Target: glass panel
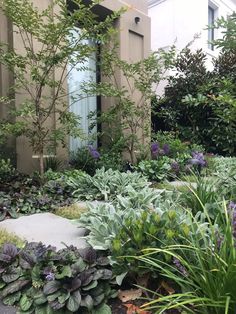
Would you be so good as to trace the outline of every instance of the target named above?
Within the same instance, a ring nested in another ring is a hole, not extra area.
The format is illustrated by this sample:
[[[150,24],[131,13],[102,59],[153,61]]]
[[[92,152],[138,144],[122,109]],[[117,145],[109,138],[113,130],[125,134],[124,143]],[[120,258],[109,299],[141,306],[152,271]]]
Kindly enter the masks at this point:
[[[214,29],[208,29],[208,48],[212,50],[214,50],[214,45],[210,42],[214,40]],[[212,26],[214,23],[214,18],[215,20],[214,13],[214,9],[209,6],[208,9],[208,26]]]
[[[80,68],[79,66],[73,68],[70,64],[68,70],[70,73],[68,77],[69,108],[70,111],[74,113],[80,117],[80,126],[85,136],[85,139],[77,138],[70,137],[70,151],[75,151],[79,148],[84,146],[88,144],[88,138],[90,138],[89,142],[91,143],[91,139],[94,135],[97,131],[96,125],[91,132],[89,129],[91,123],[94,123],[94,119],[89,118],[88,116],[92,111],[96,117],[97,103],[97,97],[95,96],[87,97],[87,95],[83,94],[81,90],[81,84],[87,81],[91,81],[96,82],[96,58],[94,53],[91,57],[84,61]],[[79,30],[77,29],[73,31],[73,36],[78,36]],[[85,44],[94,45],[91,41],[84,41]],[[97,145],[96,141],[95,139],[93,145],[95,146]]]

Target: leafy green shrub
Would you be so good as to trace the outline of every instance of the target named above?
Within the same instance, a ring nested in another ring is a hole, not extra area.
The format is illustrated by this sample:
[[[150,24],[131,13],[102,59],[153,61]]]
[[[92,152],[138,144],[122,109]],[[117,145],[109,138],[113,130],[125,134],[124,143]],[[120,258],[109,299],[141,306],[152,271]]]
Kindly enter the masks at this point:
[[[80,217],[83,213],[88,211],[88,207],[84,205],[78,204],[72,204],[72,205],[64,207],[60,207],[55,210],[54,213],[59,216],[69,219],[79,219]]]
[[[8,197],[8,195],[3,192],[0,192],[0,221],[4,220],[6,218],[17,218],[18,216],[16,208],[13,206],[12,205],[12,199]]]
[[[4,229],[1,228],[0,231],[0,246],[4,245],[6,243],[11,243],[17,246],[18,247],[23,247],[25,243],[25,241],[14,234],[12,233],[10,233]]]
[[[212,174],[214,175],[212,176],[216,178],[216,185],[219,192],[223,197],[228,198],[233,198],[234,200],[236,193],[236,158],[214,158],[213,165],[213,169]]]
[[[124,219],[119,231],[119,232],[112,242],[111,257],[113,261],[113,267],[118,273],[122,271],[127,271],[137,278],[137,276],[141,276],[145,273],[150,273],[151,269],[149,266],[145,268],[144,264],[138,262],[132,257],[141,254],[142,250],[155,247],[161,247],[164,245],[173,244],[178,241],[179,244],[183,243],[183,239],[189,237],[189,225],[192,221],[187,219],[186,215],[183,215],[179,209],[178,213],[174,210],[166,210],[165,212],[150,210],[146,210],[135,216],[131,215]],[[162,260],[168,261],[168,259],[164,257]]]
[[[215,157],[211,158],[211,165],[209,171],[213,174],[219,173],[223,174],[225,172],[230,173],[231,171],[235,171],[236,165],[236,158],[234,157]]]
[[[11,244],[5,244],[1,249],[0,257],[1,269],[0,292],[1,298],[4,304],[13,305],[19,305],[20,309],[20,313],[77,313],[78,309],[82,313],[99,313],[107,300],[116,295],[116,291],[111,288],[111,282],[113,275],[106,258],[97,256],[96,252],[91,248],[81,250],[71,247],[57,251],[52,247],[46,247],[40,243],[30,243],[20,250],[15,246]],[[112,313],[110,311],[105,313]]]
[[[204,155],[201,153],[196,152],[192,152],[192,154],[188,153],[182,153],[180,154],[176,153],[176,158],[174,159],[167,156],[159,156],[153,160],[144,160],[139,163],[135,168],[136,170],[140,172],[144,175],[149,178],[149,180],[160,182],[166,180],[172,180],[185,175],[188,173],[200,173],[207,164]]]
[[[109,204],[89,204],[89,211],[81,215],[78,221],[78,226],[86,228],[89,232],[86,237],[86,241],[94,248],[98,250],[110,250],[112,246],[112,242],[118,233],[122,224],[123,218],[124,216],[134,214],[134,211],[127,209],[126,211],[117,209],[113,205]]]
[[[215,219],[219,213],[218,214],[217,208],[218,208],[217,204],[220,198],[220,194],[217,188],[215,180],[199,176],[195,176],[194,184],[196,184],[196,188],[193,184],[189,186],[188,191],[183,192],[180,197],[180,201],[182,205],[186,208],[190,209],[195,216],[199,212],[203,212],[205,206],[207,210],[210,218]]]
[[[60,179],[65,181],[66,180],[70,178],[76,178],[81,175],[82,177],[85,173],[83,171],[75,169],[70,169],[59,172],[56,172],[50,169],[44,173],[43,178],[45,182],[56,180],[60,180]]]
[[[152,135],[152,141],[155,142],[159,143],[160,146],[163,147],[163,145],[168,144],[169,148],[169,152],[168,156],[172,158],[176,158],[180,155],[188,155],[193,151],[204,152],[204,148],[201,145],[193,144],[190,142],[182,142],[178,136],[178,133],[171,132],[165,131],[159,131],[153,134]]]
[[[117,170],[121,171],[124,170],[124,163],[122,160],[121,153],[119,152],[107,152],[103,150],[102,150],[100,154],[96,149],[91,146],[81,148],[76,152],[71,155],[70,163],[72,167],[82,170],[91,175],[94,175],[97,169],[103,168],[106,170],[112,169],[113,170]]]
[[[82,147],[84,148],[79,148],[76,152],[72,153],[70,159],[70,163],[73,168],[84,171],[89,174],[93,176],[95,172],[98,167],[98,161],[100,157],[98,158],[94,158],[89,149],[89,147]]]
[[[100,158],[98,162],[98,167],[101,168],[105,168],[105,170],[110,170],[108,169],[123,171],[124,169],[124,163],[122,160],[122,158],[121,153],[117,152],[108,152],[102,151],[101,154]]]
[[[12,176],[16,174],[16,170],[15,169],[12,165],[10,159],[0,159],[0,181],[8,181]]]
[[[113,204],[106,203],[88,204],[89,209],[86,213],[82,214],[78,221],[78,226],[86,228],[88,232],[86,239],[90,245],[99,250],[105,250],[112,251],[112,243],[119,233],[123,226],[125,221],[129,219],[135,221],[139,219],[143,212],[149,211],[153,211],[157,213],[163,213],[168,211],[175,210],[179,203],[176,197],[169,194],[167,198],[153,189],[147,187],[139,192],[132,188],[127,188],[128,195],[124,196],[118,196],[116,200],[114,200]]]
[[[52,171],[58,171],[62,168],[63,164],[63,161],[59,159],[55,156],[56,157],[48,157],[45,159],[44,166],[45,171],[51,170]]]
[[[172,160],[167,157],[163,157],[155,160],[144,160],[139,163],[135,168],[136,170],[140,172],[151,180],[154,181],[162,181],[168,178],[171,170],[171,161]]]
[[[170,295],[166,296],[157,295],[157,299],[147,303],[145,309],[149,308],[155,313],[160,313],[165,311],[177,309],[181,312],[184,311],[188,313],[219,314],[225,313],[232,314],[235,312],[236,304],[236,274],[235,270],[236,260],[235,237],[236,217],[235,208],[231,210],[226,208],[225,204],[217,211],[222,213],[218,231],[215,231],[214,225],[210,223],[208,230],[201,230],[200,223],[196,221],[201,232],[197,237],[191,225],[190,228],[189,245],[176,245],[147,250],[148,254],[138,257],[139,260],[146,264],[146,267],[154,267],[158,271],[168,280],[179,288],[176,292]],[[156,253],[158,255],[168,255],[173,263],[165,263],[155,257]],[[206,207],[204,211],[207,216]]]
[[[234,133],[236,112],[235,108],[235,97],[236,93],[235,84],[236,79],[235,72],[230,69],[234,68],[236,55],[234,50],[230,49],[222,51],[218,58],[214,63],[214,70],[210,72],[206,67],[206,55],[200,50],[193,52],[188,48],[181,51],[176,60],[175,65],[176,73],[168,78],[168,84],[165,90],[165,95],[160,101],[156,100],[153,103],[153,117],[154,131],[162,130],[175,132],[173,134],[178,134],[181,140],[192,142],[203,145],[207,151],[226,155],[235,154],[235,149],[236,145]]]
[[[160,204],[160,202],[164,202],[164,200],[162,200],[162,193],[158,193],[155,189],[147,187],[146,187],[141,190],[137,190],[132,187],[127,187],[127,196],[117,195],[117,199],[113,201],[113,204],[115,204],[117,208],[121,209],[125,211],[129,208],[137,209],[139,210],[143,210],[152,209]]]
[[[67,183],[73,191],[73,195],[75,198],[89,200],[95,200],[97,199],[106,201],[115,199],[117,195],[127,195],[127,187],[130,186],[135,189],[140,190],[149,185],[146,178],[140,174],[136,172],[132,173],[131,172],[123,173],[117,170],[115,171],[111,169],[106,171],[103,167],[102,169],[98,169],[93,177],[86,175],[82,177],[74,178],[70,178]]]
[[[71,192],[65,181],[67,177],[77,177],[84,174],[77,170],[71,171],[66,171],[63,173],[55,173],[51,170],[46,172],[44,178],[45,184],[41,185],[35,176],[31,177],[23,176],[17,173],[13,175],[9,182],[3,181],[0,185],[0,221],[8,217],[16,218],[21,214],[31,214],[36,212],[51,211],[62,206],[67,206],[74,202]]]

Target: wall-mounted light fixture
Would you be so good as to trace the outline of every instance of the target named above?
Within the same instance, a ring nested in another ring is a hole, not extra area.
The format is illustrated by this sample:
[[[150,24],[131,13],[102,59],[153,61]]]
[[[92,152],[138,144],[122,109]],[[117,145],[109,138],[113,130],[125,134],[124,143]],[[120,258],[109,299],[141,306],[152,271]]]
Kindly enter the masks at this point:
[[[138,17],[134,17],[136,18],[134,19],[136,24],[138,24],[140,21],[140,17],[136,16]]]

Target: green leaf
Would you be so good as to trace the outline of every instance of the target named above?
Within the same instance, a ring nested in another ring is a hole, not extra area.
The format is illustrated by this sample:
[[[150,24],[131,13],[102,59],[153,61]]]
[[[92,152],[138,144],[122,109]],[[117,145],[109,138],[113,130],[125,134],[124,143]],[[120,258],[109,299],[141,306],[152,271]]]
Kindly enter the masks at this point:
[[[89,310],[91,310],[93,307],[94,303],[92,297],[89,295],[87,295],[83,300],[82,298],[81,305],[81,306],[85,307]]]
[[[18,268],[14,268],[16,269],[12,269],[11,272],[3,274],[2,276],[2,280],[7,283],[9,283],[15,281],[19,278],[21,274],[21,270]]]
[[[38,294],[34,296],[34,303],[37,305],[41,305],[47,302],[48,301],[45,295],[41,292],[39,293]]]
[[[33,268],[31,273],[32,281],[36,281],[36,282],[40,281],[41,277],[41,270],[39,266],[37,265],[36,264]]]
[[[6,297],[2,300],[3,302],[3,304],[11,306],[13,305],[20,300],[21,294],[20,290],[19,292],[12,294]]]
[[[79,291],[75,291],[69,298],[67,302],[67,309],[72,312],[76,312],[79,308],[81,303],[81,295]]]
[[[48,295],[51,294],[52,294],[57,291],[60,287],[60,282],[56,281],[51,281],[47,283],[46,284],[43,289],[44,294]]]
[[[103,293],[94,297],[94,305],[98,305],[102,303],[103,302],[105,298],[105,294]]]
[[[1,291],[1,297],[5,297],[9,294],[11,294],[20,290],[30,282],[29,280],[19,280],[17,281],[16,281],[12,283],[11,283],[7,286]]]
[[[77,262],[71,265],[71,267],[72,271],[76,273],[76,274],[81,272],[85,270],[86,266],[86,263],[81,259],[83,258],[79,258]]]
[[[92,314],[112,314],[111,309],[108,305],[104,304],[100,306],[96,309],[93,309],[92,312]]]
[[[101,269],[97,270],[94,276],[94,280],[100,279],[105,280],[111,279],[112,277],[112,271],[108,269]]]
[[[55,292],[57,293],[50,294],[47,298],[48,301],[51,302],[56,300],[61,294],[61,292],[59,291]]]
[[[6,283],[2,282],[0,282],[0,289],[1,289],[6,286]]]
[[[96,280],[94,281],[93,281],[88,285],[84,287],[83,288],[84,291],[86,291],[90,290],[94,288],[98,285],[98,281]]]
[[[30,298],[28,298],[25,294],[21,297],[20,302],[20,308],[24,311],[25,311],[29,310],[33,302],[34,301]]]
[[[123,280],[127,274],[127,272],[121,274],[117,276],[116,277],[116,283],[120,286],[121,285]]]
[[[61,294],[58,298],[58,302],[62,304],[66,302],[66,300],[70,297],[70,293],[68,292],[66,293],[61,293]]]
[[[55,314],[55,313],[52,308],[48,305],[44,306],[38,307],[35,309],[35,314]]]
[[[65,277],[71,277],[72,275],[71,267],[69,266],[64,266],[61,272],[62,273],[56,274],[55,278],[58,279],[63,279]]]

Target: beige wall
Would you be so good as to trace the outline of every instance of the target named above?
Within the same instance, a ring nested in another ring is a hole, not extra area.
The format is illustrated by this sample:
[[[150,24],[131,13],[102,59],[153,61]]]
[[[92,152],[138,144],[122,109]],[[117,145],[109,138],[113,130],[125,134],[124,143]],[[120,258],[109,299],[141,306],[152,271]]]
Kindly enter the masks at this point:
[[[150,19],[147,15],[147,1],[143,0],[104,0],[100,5],[113,11],[121,8],[122,7],[126,7],[127,11],[122,15],[117,25],[120,43],[119,54],[121,59],[127,60],[134,62],[139,60],[148,56],[150,52]],[[36,161],[32,158],[33,153],[27,140],[23,137],[19,137],[16,141],[17,165],[19,170],[25,172],[29,172],[36,168]],[[5,40],[9,41],[13,35],[13,44],[16,49],[22,50],[22,43],[17,34],[11,32],[9,24],[0,12],[0,41]],[[12,77],[4,68],[0,66],[0,94],[4,95],[8,92]],[[52,0],[32,0],[40,8],[45,8]],[[64,148],[59,147],[56,152],[59,157],[67,158],[68,153]],[[16,95],[16,107],[21,103],[22,98],[27,95]],[[109,104],[109,100],[102,99],[102,108],[105,109]],[[0,118],[4,117],[6,113],[5,109],[0,107]],[[123,79],[119,72],[117,76],[121,85],[125,84]],[[140,21],[137,25],[135,22],[135,17],[139,17]],[[55,124],[55,119],[51,121]],[[57,75],[55,72],[55,79]]]
[[[9,89],[13,82],[13,76],[0,62],[0,97],[9,96],[10,92],[10,90]],[[13,45],[12,29],[11,25],[7,19],[2,13],[0,10],[0,42],[7,43],[11,46]],[[2,146],[0,144],[0,155],[8,157],[11,157],[13,162],[15,163],[16,143],[15,139],[13,137],[9,137],[8,141],[7,141],[6,145]],[[0,119],[8,119],[10,111],[13,107],[14,109],[14,103],[7,106],[3,103],[0,102]]]
[[[147,5],[146,1],[133,0],[127,1],[120,1],[106,0],[103,2],[110,10],[118,10],[122,6],[126,8],[126,12],[122,15],[117,25],[119,33],[119,55],[122,60],[126,60],[131,63],[139,61],[149,56],[151,48],[150,35],[150,19],[147,15]],[[146,135],[143,128],[139,128],[137,131],[138,138],[141,145],[145,145],[149,140]],[[121,86],[127,86],[127,90],[130,90],[126,79],[118,70],[117,77]],[[137,91],[132,94],[132,100],[136,101],[136,103],[140,103],[142,95]],[[143,126],[149,123],[151,127],[150,108],[146,108],[146,114],[147,120],[143,124]],[[112,101],[109,99],[103,99],[103,107],[105,111],[108,106],[109,107]],[[130,159],[130,155],[125,152],[124,157],[126,159]],[[139,17],[140,19],[139,23],[135,23],[135,17]],[[126,130],[126,134],[128,134],[130,130]]]

